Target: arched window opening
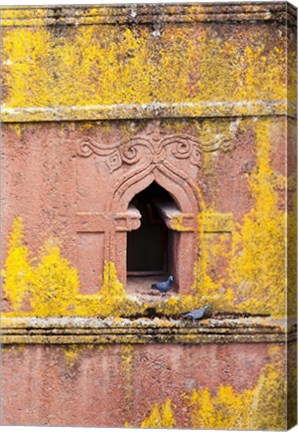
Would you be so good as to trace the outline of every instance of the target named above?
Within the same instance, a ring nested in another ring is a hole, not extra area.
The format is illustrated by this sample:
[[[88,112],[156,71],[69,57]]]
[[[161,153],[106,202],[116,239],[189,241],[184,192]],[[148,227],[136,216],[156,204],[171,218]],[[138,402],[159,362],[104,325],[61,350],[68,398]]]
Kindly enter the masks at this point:
[[[130,207],[134,207],[141,213],[141,224],[139,229],[128,232],[127,239],[127,285],[128,291],[141,292],[143,293],[150,292],[151,283],[163,280],[169,275],[173,273],[173,262],[175,253],[173,249],[173,232],[167,227],[162,210],[163,208],[174,207],[178,209],[178,207],[170,194],[155,182],[137,194],[130,202]]]

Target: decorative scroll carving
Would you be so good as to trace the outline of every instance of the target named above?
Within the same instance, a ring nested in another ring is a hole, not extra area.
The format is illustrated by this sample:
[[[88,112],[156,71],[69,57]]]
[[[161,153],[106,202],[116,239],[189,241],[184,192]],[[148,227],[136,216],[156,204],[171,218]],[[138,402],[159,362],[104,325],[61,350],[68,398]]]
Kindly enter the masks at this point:
[[[221,134],[216,135],[209,141],[200,139],[189,134],[167,134],[155,123],[146,129],[146,136],[137,135],[127,140],[118,142],[113,145],[108,147],[101,142],[97,142],[90,138],[84,139],[78,143],[77,154],[85,158],[89,157],[93,154],[106,158],[105,161],[111,172],[113,172],[118,169],[124,164],[132,165],[137,163],[142,159],[147,160],[148,164],[162,164],[164,160],[173,157],[177,159],[189,159],[190,163],[195,166],[200,167],[202,162],[202,152],[212,152],[218,150],[226,151],[230,149],[232,140],[230,136]]]

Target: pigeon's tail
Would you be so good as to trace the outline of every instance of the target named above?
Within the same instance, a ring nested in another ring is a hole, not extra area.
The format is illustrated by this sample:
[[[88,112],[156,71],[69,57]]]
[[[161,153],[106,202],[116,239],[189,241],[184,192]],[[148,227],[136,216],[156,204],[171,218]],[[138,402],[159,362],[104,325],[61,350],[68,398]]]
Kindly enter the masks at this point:
[[[156,284],[152,284],[151,287],[153,289],[158,289]]]
[[[181,317],[184,318],[189,318],[189,313],[185,313],[187,314],[182,314]]]

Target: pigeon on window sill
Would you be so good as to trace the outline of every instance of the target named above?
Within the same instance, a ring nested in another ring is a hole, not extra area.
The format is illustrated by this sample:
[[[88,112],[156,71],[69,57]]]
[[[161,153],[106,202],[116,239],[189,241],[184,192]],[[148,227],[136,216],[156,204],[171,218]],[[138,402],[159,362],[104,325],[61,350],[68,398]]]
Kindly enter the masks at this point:
[[[164,295],[170,290],[173,283],[173,276],[169,276],[169,277],[165,282],[161,282],[154,284],[151,285],[151,288],[154,289],[158,290],[162,295]]]

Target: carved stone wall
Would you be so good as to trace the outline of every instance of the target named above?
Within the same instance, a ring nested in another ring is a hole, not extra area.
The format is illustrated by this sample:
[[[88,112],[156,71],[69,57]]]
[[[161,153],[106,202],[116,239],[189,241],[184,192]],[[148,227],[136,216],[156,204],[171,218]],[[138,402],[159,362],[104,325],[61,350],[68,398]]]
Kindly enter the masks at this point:
[[[286,429],[295,423],[295,415],[288,421],[285,404],[286,364],[295,366],[296,314],[296,10],[289,3],[155,5],[1,8],[3,85],[2,128],[2,201],[3,353],[2,358],[3,424],[90,426],[140,426],[145,418],[149,426],[176,427],[207,429]],[[146,277],[141,293],[127,279],[127,240],[129,232],[140,229],[143,217],[132,200],[153,184],[170,199],[153,202],[171,240],[168,272],[174,274],[175,286],[166,296],[153,295]],[[202,321],[185,322],[183,312],[209,304],[210,312]],[[199,414],[198,402],[191,397],[207,398],[213,410]],[[167,412],[167,423],[155,424],[150,413]],[[289,406],[295,406],[295,386],[289,384]],[[229,423],[221,423],[230,407]]]
[[[94,233],[94,244],[88,244],[87,254],[95,256],[96,242],[102,243],[100,255],[106,261],[115,262],[120,280],[126,283],[126,232],[139,227],[138,221],[135,225],[127,212],[129,203],[136,194],[144,189],[154,181],[170,193],[181,211],[181,223],[175,225],[174,230],[179,232],[178,255],[175,264],[177,272],[177,284],[181,293],[188,293],[193,283],[195,262],[198,249],[196,242],[197,218],[200,211],[200,195],[197,190],[197,180],[200,176],[204,156],[204,152],[229,151],[234,144],[237,122],[227,123],[225,132],[208,140],[200,139],[199,130],[192,133],[175,133],[178,125],[167,124],[167,129],[163,128],[159,121],[147,121],[136,134],[133,130],[134,122],[127,125],[130,134],[129,138],[121,139],[108,136],[107,141],[112,144],[105,145],[105,138],[95,138],[87,137],[79,140],[77,147],[77,167],[78,177],[77,182],[79,191],[93,189],[97,195],[92,202],[79,192],[77,220],[77,229],[79,233]],[[90,286],[88,275],[85,270],[82,276],[85,284]],[[109,196],[105,199],[101,194],[102,189],[110,190]],[[109,177],[105,169],[109,169]],[[188,132],[189,127],[183,127]]]

